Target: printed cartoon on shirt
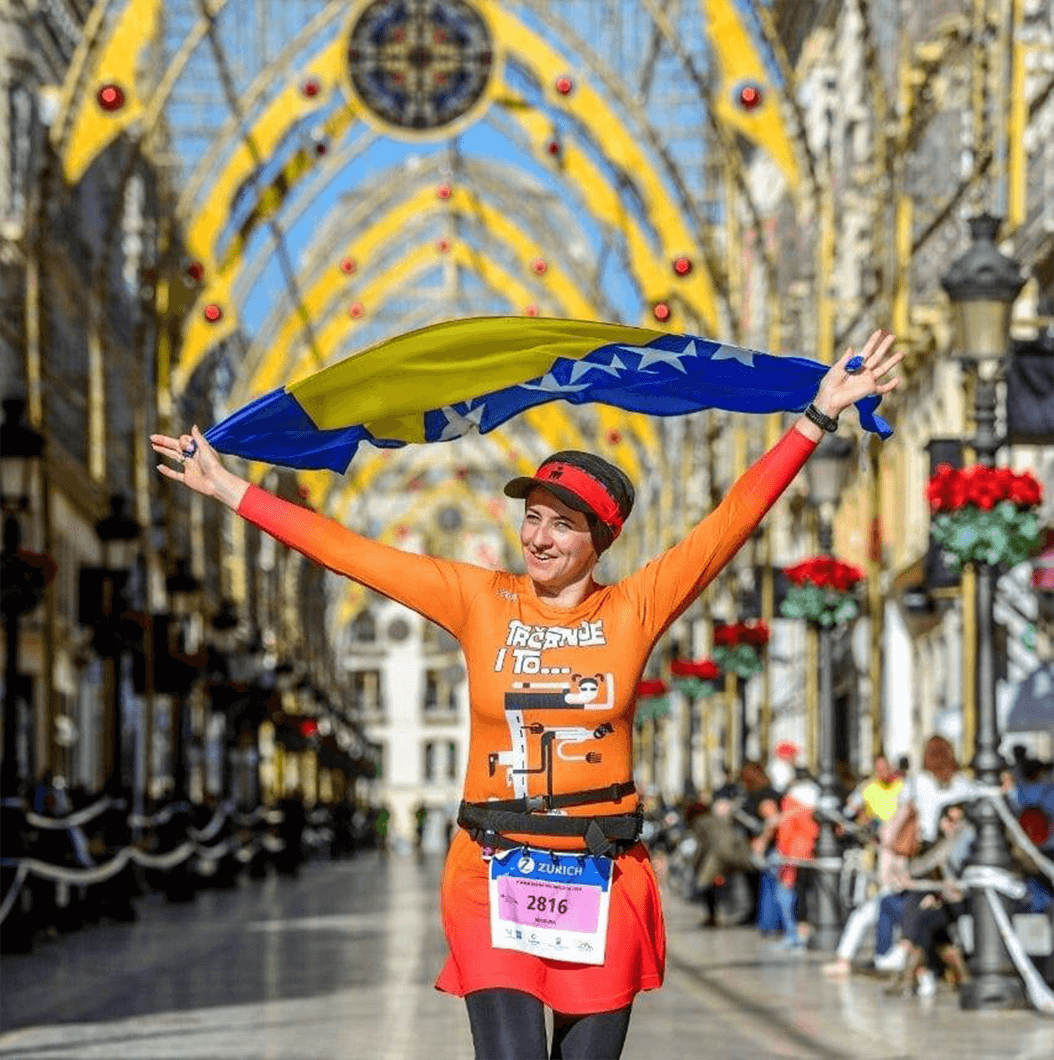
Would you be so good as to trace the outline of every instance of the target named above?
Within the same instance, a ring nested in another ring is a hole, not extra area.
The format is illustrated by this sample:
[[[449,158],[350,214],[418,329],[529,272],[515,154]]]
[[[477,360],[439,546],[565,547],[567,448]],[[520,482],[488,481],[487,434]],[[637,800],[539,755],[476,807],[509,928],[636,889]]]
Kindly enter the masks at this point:
[[[546,651],[561,648],[583,648],[606,645],[602,620],[584,621],[573,627],[528,625],[512,618],[504,645],[497,651],[494,672],[510,671],[515,678],[505,695],[505,715],[511,738],[511,749],[489,754],[489,769],[492,776],[503,766],[514,797],[527,796],[530,777],[544,775],[547,794],[553,794],[553,771],[556,760],[600,765],[603,751],[596,745],[614,730],[609,722],[589,724],[589,713],[611,711],[615,702],[614,674],[573,672],[571,667],[547,665]]]

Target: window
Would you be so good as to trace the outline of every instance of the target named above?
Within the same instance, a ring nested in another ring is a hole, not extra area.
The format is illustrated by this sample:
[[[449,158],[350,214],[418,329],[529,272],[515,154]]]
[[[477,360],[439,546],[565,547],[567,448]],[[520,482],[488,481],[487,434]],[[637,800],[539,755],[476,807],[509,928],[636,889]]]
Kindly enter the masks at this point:
[[[380,742],[371,742],[368,746],[368,754],[375,767],[375,779],[379,780],[383,780],[385,775],[385,744]]]
[[[351,628],[353,642],[360,644],[373,644],[377,638],[377,630],[376,621],[373,615],[369,610],[364,610],[356,617]]]
[[[424,782],[435,782],[441,780],[455,781],[459,778],[458,765],[458,753],[456,741],[428,741],[423,744],[422,753],[422,773]]]
[[[456,692],[455,685],[449,678],[448,668],[427,670],[425,675],[424,710],[425,714],[448,714],[453,713],[457,710]]]
[[[365,715],[380,715],[384,713],[384,704],[381,692],[381,675],[379,670],[361,670],[351,672],[352,693],[353,706]]]

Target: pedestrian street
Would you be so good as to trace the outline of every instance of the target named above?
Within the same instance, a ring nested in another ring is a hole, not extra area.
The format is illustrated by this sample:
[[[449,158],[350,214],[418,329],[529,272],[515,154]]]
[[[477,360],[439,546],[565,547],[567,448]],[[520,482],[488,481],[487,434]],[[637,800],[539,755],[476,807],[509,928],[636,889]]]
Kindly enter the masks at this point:
[[[203,891],[191,906],[167,905],[158,896],[142,899],[136,924],[100,924],[44,941],[29,954],[4,956],[0,1002],[0,1060],[402,1060],[457,1060],[473,1055],[463,1003],[432,989],[446,951],[436,905],[441,861],[368,853],[343,862],[310,862],[295,881],[273,876],[226,891]],[[883,980],[866,975],[830,982],[818,970],[827,956],[814,952],[778,953],[749,928],[711,930],[699,927],[700,909],[666,895],[670,955],[665,989],[638,998],[624,1055],[632,1060],[709,1057],[715,1060],[997,1060],[1048,1060],[1054,1053],[1054,1023],[1031,1012],[963,1012],[946,987],[928,1001],[885,997]]]

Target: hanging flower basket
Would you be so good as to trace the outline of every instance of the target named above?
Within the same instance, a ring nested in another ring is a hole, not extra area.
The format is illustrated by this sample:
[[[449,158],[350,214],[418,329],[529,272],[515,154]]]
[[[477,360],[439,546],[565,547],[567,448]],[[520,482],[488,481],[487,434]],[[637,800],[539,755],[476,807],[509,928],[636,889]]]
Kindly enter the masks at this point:
[[[860,612],[854,592],[865,576],[859,568],[830,556],[822,555],[813,557],[787,568],[783,572],[791,584],[779,608],[783,617],[802,619],[824,627],[848,623]]]
[[[635,691],[636,706],[635,719],[638,723],[642,723],[646,720],[664,717],[670,713],[667,683],[660,679],[650,679],[638,682]]]
[[[1024,561],[1039,550],[1043,536],[1036,510],[1042,499],[1042,485],[1031,473],[977,464],[958,470],[941,463],[930,479],[927,490],[932,516],[931,535],[942,550],[946,561],[957,571],[970,561],[1012,567]]]
[[[707,659],[695,661],[676,659],[671,662],[671,672],[675,685],[679,691],[690,699],[709,698],[719,691],[719,682],[722,675],[720,668],[713,660]]]
[[[746,679],[762,671],[761,650],[770,640],[769,626],[763,621],[759,620],[754,622],[741,622],[715,625],[713,630],[714,660],[721,669]]]

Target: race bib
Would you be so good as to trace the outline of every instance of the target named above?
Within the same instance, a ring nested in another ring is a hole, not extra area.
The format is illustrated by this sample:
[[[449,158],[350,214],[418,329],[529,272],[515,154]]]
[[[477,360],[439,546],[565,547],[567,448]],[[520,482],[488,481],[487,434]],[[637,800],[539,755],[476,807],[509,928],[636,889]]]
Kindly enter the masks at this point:
[[[523,848],[495,853],[490,861],[489,895],[492,944],[495,948],[512,949],[542,957],[575,963],[600,965],[604,962],[613,866],[612,858]]]

